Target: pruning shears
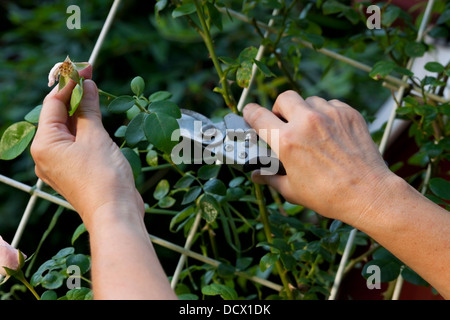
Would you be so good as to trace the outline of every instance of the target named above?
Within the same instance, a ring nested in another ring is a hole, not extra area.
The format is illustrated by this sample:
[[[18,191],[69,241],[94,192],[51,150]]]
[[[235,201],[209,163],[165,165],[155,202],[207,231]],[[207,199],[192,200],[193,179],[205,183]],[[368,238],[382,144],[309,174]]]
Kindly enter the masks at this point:
[[[220,163],[229,165],[244,172],[249,172],[257,169],[261,169],[262,174],[271,175],[275,174],[286,175],[285,169],[275,153],[263,140],[259,138],[255,130],[240,116],[233,113],[228,114],[219,122],[214,122],[207,117],[197,112],[185,109],[181,109],[181,118],[177,119],[180,129],[180,136],[182,140],[179,148],[175,147],[172,152],[172,158],[174,153],[180,153],[182,148],[183,156],[179,157],[179,161],[182,157],[185,161],[192,161],[192,154],[195,163],[202,163],[201,161],[208,163]]]

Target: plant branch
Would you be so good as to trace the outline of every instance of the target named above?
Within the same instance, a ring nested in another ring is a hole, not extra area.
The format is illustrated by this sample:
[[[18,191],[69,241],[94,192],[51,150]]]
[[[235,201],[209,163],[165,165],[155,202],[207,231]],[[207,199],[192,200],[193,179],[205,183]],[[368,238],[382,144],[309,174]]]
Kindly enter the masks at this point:
[[[262,191],[261,186],[255,183],[255,195],[257,200],[261,218],[263,224],[264,230],[265,235],[268,243],[271,244],[273,241],[272,234],[269,221],[267,208],[264,201],[264,197]],[[278,259],[275,264],[287,296],[289,300],[293,300],[293,294],[291,290],[289,281],[287,278],[287,271]]]
[[[227,82],[226,75],[223,71],[217,56],[214,49],[213,42],[207,23],[206,23],[203,11],[197,0],[193,0],[194,3],[197,10],[197,14],[201,25],[203,30],[200,33],[204,41],[210,55],[212,61],[217,72],[219,76],[220,82],[222,86],[219,90],[223,97],[227,106],[235,113],[238,113],[235,101],[231,93]]]

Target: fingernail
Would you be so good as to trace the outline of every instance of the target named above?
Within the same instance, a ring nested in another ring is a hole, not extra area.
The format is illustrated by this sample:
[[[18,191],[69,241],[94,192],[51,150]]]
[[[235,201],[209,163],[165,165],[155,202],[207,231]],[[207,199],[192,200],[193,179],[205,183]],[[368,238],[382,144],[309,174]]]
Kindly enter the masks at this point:
[[[98,94],[98,93],[97,87],[94,81],[87,79],[83,82],[84,99],[96,99]]]

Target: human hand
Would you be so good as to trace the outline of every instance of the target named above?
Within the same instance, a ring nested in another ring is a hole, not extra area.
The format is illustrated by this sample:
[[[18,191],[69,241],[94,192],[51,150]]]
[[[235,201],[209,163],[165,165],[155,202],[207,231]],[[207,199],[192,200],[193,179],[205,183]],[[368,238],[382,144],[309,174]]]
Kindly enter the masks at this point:
[[[134,211],[144,212],[143,201],[136,189],[130,165],[117,146],[112,140],[104,128],[102,124],[98,93],[95,83],[91,80],[84,80],[84,94],[78,109],[72,117],[68,116],[67,110],[75,83],[72,79],[59,93],[57,85],[44,99],[37,132],[31,147],[31,153],[36,164],[35,170],[37,175],[69,201],[80,215],[89,231],[90,223],[95,212],[102,206],[110,206],[123,208],[133,212],[133,204],[137,206]],[[92,66],[80,71],[80,76],[90,79],[92,72]]]
[[[369,133],[365,122],[360,113],[346,104],[337,100],[327,101],[318,97],[310,97],[305,100],[294,91],[286,91],[278,97],[273,107],[272,112],[253,103],[246,106],[244,110],[244,118],[255,130],[267,129],[268,133],[267,143],[274,149],[279,151],[279,157],[287,172],[286,176],[272,175],[262,175],[256,170],[252,175],[253,182],[263,184],[269,184],[279,191],[289,202],[303,205],[327,217],[339,219],[350,224],[358,219],[370,205],[381,196],[390,177],[395,176],[387,167]],[[270,130],[279,130],[279,141],[272,141]]]

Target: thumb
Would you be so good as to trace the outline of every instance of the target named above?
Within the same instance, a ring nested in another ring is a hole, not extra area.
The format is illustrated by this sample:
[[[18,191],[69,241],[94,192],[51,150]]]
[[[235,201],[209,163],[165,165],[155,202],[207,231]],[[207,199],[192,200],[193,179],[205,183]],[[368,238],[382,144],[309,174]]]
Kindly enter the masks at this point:
[[[76,112],[77,126],[77,132],[81,132],[88,127],[93,125],[95,126],[102,125],[102,118],[100,109],[99,104],[99,99],[98,90],[96,85],[94,81],[87,79],[83,83],[83,96],[80,102],[80,104]]]

